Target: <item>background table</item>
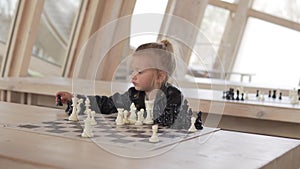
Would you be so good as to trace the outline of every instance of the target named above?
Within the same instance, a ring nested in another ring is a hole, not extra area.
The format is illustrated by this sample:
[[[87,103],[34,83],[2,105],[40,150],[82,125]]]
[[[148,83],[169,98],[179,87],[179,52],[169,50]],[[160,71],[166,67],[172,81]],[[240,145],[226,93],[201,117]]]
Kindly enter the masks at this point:
[[[127,158],[115,155],[102,149],[91,141],[87,139],[86,141],[50,135],[11,129],[4,126],[13,124],[48,121],[66,117],[65,113],[60,109],[47,108],[17,104],[0,102],[0,168],[129,168],[133,169],[138,168],[169,168],[201,168],[205,169],[220,168],[281,168],[300,168],[300,141],[295,139],[291,139],[226,131],[223,130],[215,132],[204,139],[196,138],[179,144],[167,152],[152,157],[139,159]]]

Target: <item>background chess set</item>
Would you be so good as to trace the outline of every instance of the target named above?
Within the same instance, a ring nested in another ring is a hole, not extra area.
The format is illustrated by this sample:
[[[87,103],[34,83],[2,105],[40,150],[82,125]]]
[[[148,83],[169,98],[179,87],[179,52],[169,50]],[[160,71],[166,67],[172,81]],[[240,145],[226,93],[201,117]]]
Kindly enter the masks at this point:
[[[106,115],[102,114],[96,114],[95,117],[97,124],[93,126],[93,132],[94,136],[91,138],[85,138],[81,137],[83,130],[84,126],[84,122],[83,122],[87,115],[82,115],[78,116],[80,121],[71,121],[67,119],[61,119],[54,121],[47,121],[39,123],[27,123],[16,125],[11,125],[5,126],[15,129],[21,130],[25,130],[30,132],[34,132],[42,134],[52,135],[74,139],[81,139],[94,142],[99,145],[117,147],[134,150],[150,151],[169,146],[194,138],[200,137],[216,131],[220,129],[205,127],[201,130],[194,132],[189,132],[185,129],[175,129],[165,128],[159,127],[158,134],[159,142],[155,143],[148,142],[152,134],[152,125],[143,125],[139,126],[133,125],[116,125],[115,121],[117,114]]]
[[[227,100],[242,101],[240,102],[247,101],[255,101],[264,102],[284,104],[290,104],[294,105],[299,104],[300,98],[300,89],[296,90],[297,89],[290,90],[288,96],[284,96],[280,90],[279,89],[275,89],[266,91],[263,91],[257,90],[255,94],[250,93],[250,94],[246,91],[243,90],[243,88],[239,88],[235,89],[233,88],[229,88],[229,90],[225,91],[223,91],[223,95],[222,98]]]

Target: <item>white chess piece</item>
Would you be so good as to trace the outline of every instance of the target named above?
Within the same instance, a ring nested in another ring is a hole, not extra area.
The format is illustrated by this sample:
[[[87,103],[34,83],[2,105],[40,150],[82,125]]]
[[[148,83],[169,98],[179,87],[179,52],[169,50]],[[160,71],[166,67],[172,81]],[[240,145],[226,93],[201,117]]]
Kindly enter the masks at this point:
[[[119,108],[117,109],[118,111],[118,115],[115,121],[116,121],[116,125],[124,125],[124,121],[123,120],[124,114],[123,113],[124,109],[123,108]]]
[[[88,118],[84,120],[84,129],[82,134],[80,135],[83,137],[93,137],[94,136],[92,132],[93,128],[92,124],[90,123],[92,122],[90,118]]]
[[[291,93],[290,96],[291,94],[290,98],[290,102],[293,106],[294,105],[299,103],[299,97],[297,92],[295,88]]]
[[[192,116],[191,119],[191,125],[189,129],[187,130],[190,132],[196,132],[197,130],[194,124],[195,124],[196,118]]]
[[[97,123],[95,119],[96,112],[94,111],[92,111],[90,112],[91,116],[91,125],[96,125]]]
[[[130,114],[128,119],[130,123],[131,124],[135,124],[137,116],[136,118],[136,108],[133,102],[130,107]]]
[[[153,125],[152,128],[152,135],[149,139],[149,142],[155,143],[160,141],[159,140],[157,133],[158,131],[158,125]]]
[[[79,99],[77,102],[76,112],[78,116],[79,112],[80,114],[81,108],[81,104],[83,103],[83,99]]]
[[[130,124],[130,123],[128,119],[129,112],[126,110],[124,110],[123,113],[124,117],[123,120],[124,124]]]
[[[147,115],[145,120],[142,122],[145,124],[153,124],[153,105],[154,101],[145,101]]]
[[[77,107],[77,103],[78,99],[76,95],[74,95],[74,97],[72,99],[72,105],[73,109],[72,107],[72,112],[68,119],[71,121],[78,121],[77,109],[76,111]]]
[[[140,109],[141,114],[140,112],[141,115],[140,117],[142,117],[140,119],[142,123],[145,119],[144,118],[145,110],[144,109]]]
[[[135,125],[143,125],[143,115],[144,111],[138,111],[137,116],[137,122],[136,120]],[[142,110],[142,109],[141,108],[141,110]]]
[[[264,102],[265,100],[265,96],[263,92],[261,92],[259,96],[259,101]]]

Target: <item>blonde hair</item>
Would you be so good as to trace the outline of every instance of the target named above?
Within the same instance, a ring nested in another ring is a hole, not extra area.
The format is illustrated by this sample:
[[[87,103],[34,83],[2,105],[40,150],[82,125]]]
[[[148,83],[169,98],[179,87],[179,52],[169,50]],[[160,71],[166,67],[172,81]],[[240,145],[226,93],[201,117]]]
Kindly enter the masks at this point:
[[[151,50],[155,55],[160,56],[159,59],[159,63],[160,61],[161,68],[157,68],[167,72],[169,77],[170,76],[171,76],[175,70],[176,65],[175,60],[173,46],[168,40],[163,40],[159,42],[160,43],[155,42],[143,44],[138,47],[135,51],[135,53],[138,53],[146,49],[154,49],[156,50]]]

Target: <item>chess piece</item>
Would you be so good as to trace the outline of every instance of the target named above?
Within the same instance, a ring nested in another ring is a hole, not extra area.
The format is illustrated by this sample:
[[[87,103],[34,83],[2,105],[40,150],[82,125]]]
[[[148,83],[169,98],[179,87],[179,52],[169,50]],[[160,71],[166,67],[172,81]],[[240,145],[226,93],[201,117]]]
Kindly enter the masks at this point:
[[[282,100],[282,92],[280,92],[279,95],[279,100]]]
[[[269,90],[269,94],[268,97],[271,98],[271,92],[272,94],[271,90]]]
[[[249,98],[247,90],[245,93],[245,100],[248,100]]]
[[[130,107],[130,114],[128,119],[130,123],[131,124],[135,124],[137,116],[136,118],[136,108],[133,102]]]
[[[239,90],[236,91],[236,95],[237,95],[235,100],[239,101],[240,100],[239,95]]]
[[[77,109],[77,103],[78,99],[76,95],[74,95],[74,97],[72,99],[72,112],[70,116],[69,115],[69,120],[72,121],[78,121],[78,117],[76,107]]]
[[[83,103],[83,99],[79,99],[77,102],[76,113],[79,114],[80,114],[81,110],[81,104]]]
[[[146,119],[142,122],[145,124],[153,124],[154,120],[153,122],[153,107],[154,101],[145,101],[146,107],[146,113],[147,111]]]
[[[118,115],[116,120],[114,121],[116,121],[116,125],[124,125],[124,123],[123,119],[124,115],[123,113],[124,109],[123,108],[119,108],[117,109],[118,111]]]
[[[137,116],[137,122],[136,120],[135,125],[143,125],[143,116],[142,118],[143,114],[143,111],[138,111]],[[142,108],[141,110],[143,110]]]
[[[56,106],[63,106],[62,100],[61,99],[61,95],[58,95],[57,97],[57,101]]]
[[[195,126],[196,118],[195,117],[191,117],[191,125],[189,129],[187,130],[190,132],[196,132],[197,130]]]
[[[276,90],[273,90],[273,93],[272,98],[275,99],[276,99]]]
[[[196,120],[194,126],[195,124],[196,129],[199,130],[203,129],[201,115],[202,117],[202,112],[200,112],[202,111],[198,112]]]
[[[123,119],[124,124],[130,124],[130,121],[128,119],[129,112],[126,110],[124,110],[123,113],[124,118]]]
[[[152,135],[149,139],[149,142],[155,143],[160,141],[159,140],[157,133],[158,131],[158,125],[153,125],[152,128]]]
[[[97,123],[95,119],[96,112],[94,111],[90,111],[91,117],[91,125],[96,125]]]
[[[259,90],[257,90],[256,92],[256,96],[258,99],[259,95]]]
[[[242,93],[241,96],[241,101],[244,101],[244,93]]]
[[[84,120],[84,129],[82,134],[80,135],[83,137],[89,137],[89,138],[94,136],[92,132],[93,128],[91,119],[89,118],[88,118]]]
[[[259,95],[259,99],[258,97],[259,101],[265,102],[263,101],[265,101],[265,97],[263,92]]]

